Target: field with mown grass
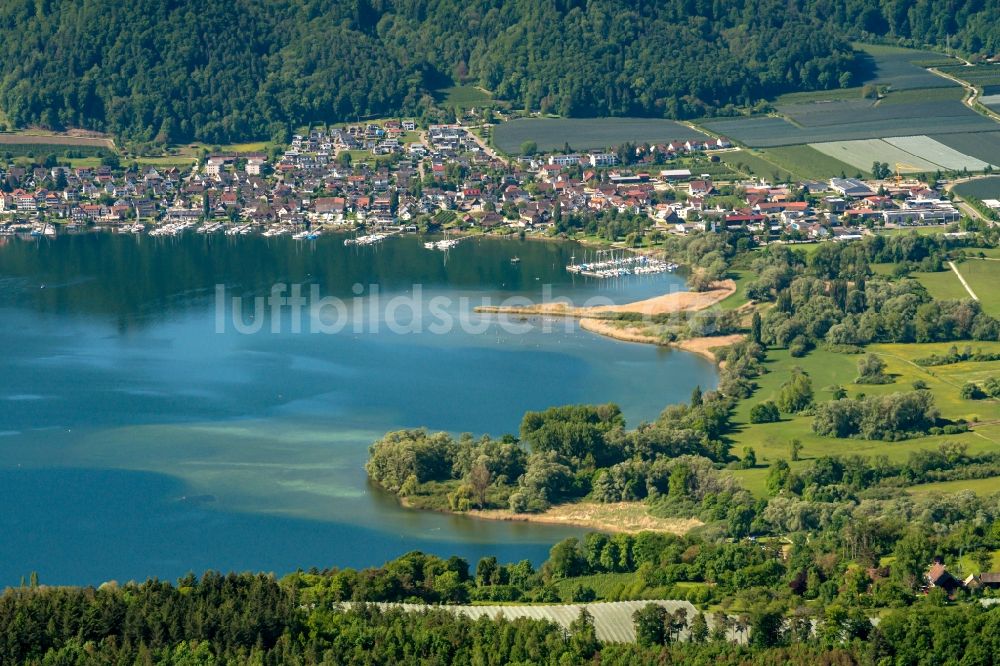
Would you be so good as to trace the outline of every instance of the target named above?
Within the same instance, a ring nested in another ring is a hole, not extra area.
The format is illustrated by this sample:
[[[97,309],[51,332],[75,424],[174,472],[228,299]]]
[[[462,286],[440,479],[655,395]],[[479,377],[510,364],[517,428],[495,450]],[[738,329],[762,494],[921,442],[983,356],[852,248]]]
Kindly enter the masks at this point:
[[[977,296],[984,311],[994,316],[1000,316],[1000,267],[1000,261],[985,259],[970,259],[955,265]]]
[[[739,150],[720,153],[721,161],[738,173],[748,176],[754,176],[774,182],[788,180],[793,174],[787,169],[783,168],[759,155],[747,150]]]
[[[969,300],[970,296],[957,277],[951,270],[938,272],[929,273],[919,272],[911,273],[911,277],[918,280],[928,291],[935,300]]]
[[[728,275],[736,282],[736,291],[722,301],[719,305],[723,310],[730,310],[739,308],[749,302],[746,292],[748,284],[756,278],[756,275],[748,270],[731,270]]]
[[[923,495],[952,493],[967,490],[983,495],[989,495],[1000,491],[1000,477],[991,477],[983,479],[976,479],[940,482],[916,485],[908,488],[908,492],[918,496]]]

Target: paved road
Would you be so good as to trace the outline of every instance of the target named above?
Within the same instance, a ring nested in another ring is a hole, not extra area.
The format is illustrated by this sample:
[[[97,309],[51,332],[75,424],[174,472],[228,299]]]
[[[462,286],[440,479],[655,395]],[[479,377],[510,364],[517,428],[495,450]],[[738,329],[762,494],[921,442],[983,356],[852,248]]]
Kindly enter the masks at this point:
[[[996,224],[975,208],[962,200],[956,201],[959,209],[969,217],[983,221],[991,225]],[[955,185],[992,176],[992,173],[990,176],[984,175],[971,176],[966,178],[961,178],[950,181],[943,189],[947,192],[951,192]]]
[[[506,158],[501,155],[494,149],[487,144],[484,139],[483,139],[472,131],[474,127],[471,126],[465,127],[466,131],[487,155],[494,159],[507,163]]]

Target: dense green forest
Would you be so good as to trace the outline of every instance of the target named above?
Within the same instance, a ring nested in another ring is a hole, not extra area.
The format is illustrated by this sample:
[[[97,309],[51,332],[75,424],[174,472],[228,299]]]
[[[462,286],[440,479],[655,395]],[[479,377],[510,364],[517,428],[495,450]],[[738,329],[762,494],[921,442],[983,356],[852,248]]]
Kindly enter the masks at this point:
[[[988,4],[974,0],[940,3],[886,0],[803,0],[792,4],[770,0],[694,1],[557,0],[542,3],[523,0],[364,0],[195,3],[190,0],[117,2],[110,0],[6,0],[0,8],[0,108],[14,126],[85,127],[140,141],[221,141],[286,135],[289,127],[312,121],[348,120],[379,114],[418,114],[434,106],[432,90],[451,81],[484,86],[517,106],[573,116],[617,115],[683,117],[732,112],[735,105],[749,105],[780,92],[857,84],[860,65],[847,38],[881,39],[918,45],[947,43],[970,54],[997,52],[1000,33]]]
[[[414,114],[434,104],[428,93],[450,80],[482,85],[515,105],[573,116],[618,115],[690,117],[788,90],[834,87],[850,82],[854,57],[842,36],[822,31],[808,13],[774,0],[741,0],[725,3],[669,2],[477,0],[469,2],[410,0],[285,0],[263,3],[240,0],[230,3],[87,0],[8,1],[0,3],[0,28],[7,37],[0,42],[0,107],[15,126],[82,127],[107,131],[136,141],[231,140],[282,135],[291,126],[311,121],[349,120],[374,114]]]
[[[638,641],[634,644],[602,644],[597,638],[592,616],[584,612],[566,629],[545,620],[474,620],[437,609],[411,613],[361,604],[348,608],[338,605],[330,588],[301,589],[302,577],[335,583],[340,572],[296,573],[280,581],[269,575],[207,573],[200,579],[190,575],[173,584],[154,580],[96,588],[49,588],[33,586],[7,590],[0,598],[0,664],[173,664],[178,665],[245,664],[618,664],[906,664],[929,663],[995,664],[1000,653],[1000,610],[982,608],[977,604],[951,605],[940,594],[884,614],[874,627],[858,604],[828,603],[817,615],[799,614],[783,623],[780,605],[761,600],[747,612],[709,626],[703,613],[677,620],[655,606],[647,606],[633,615]],[[448,563],[414,552],[381,568],[350,573],[356,578],[402,584]],[[737,570],[752,569],[734,552],[715,566]],[[731,627],[746,639],[743,646],[727,641],[719,626]],[[481,563],[474,585],[485,584],[496,563]],[[856,594],[858,576],[849,578],[846,595]],[[689,640],[677,640],[679,625],[690,629]]]

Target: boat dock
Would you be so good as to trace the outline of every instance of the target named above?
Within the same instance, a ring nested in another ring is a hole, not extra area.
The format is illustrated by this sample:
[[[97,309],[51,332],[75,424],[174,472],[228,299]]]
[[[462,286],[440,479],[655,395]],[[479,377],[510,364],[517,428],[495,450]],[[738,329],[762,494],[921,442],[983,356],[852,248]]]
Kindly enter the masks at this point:
[[[444,239],[434,242],[425,242],[423,246],[427,249],[433,249],[445,251],[458,245],[461,239]]]
[[[373,245],[381,242],[390,235],[386,233],[373,233],[375,234],[364,235],[353,238],[344,239],[344,245],[348,246],[352,245],[363,246]]]
[[[623,254],[615,255],[612,250],[598,252],[594,260],[580,263],[572,263],[566,266],[567,272],[588,277],[605,278],[612,278],[633,275],[649,275],[675,271],[679,265],[644,255],[632,254]]]

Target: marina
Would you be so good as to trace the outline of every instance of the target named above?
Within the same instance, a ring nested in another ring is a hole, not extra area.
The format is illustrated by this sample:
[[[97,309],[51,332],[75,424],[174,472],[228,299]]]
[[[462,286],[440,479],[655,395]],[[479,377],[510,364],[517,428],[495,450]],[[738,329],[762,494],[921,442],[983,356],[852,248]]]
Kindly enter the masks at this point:
[[[265,226],[251,223],[238,223],[219,221],[198,222],[194,220],[179,220],[156,225],[135,221],[108,229],[121,234],[144,234],[154,237],[177,237],[190,230],[200,235],[222,234],[229,236],[259,235],[264,238],[288,236],[295,240],[315,240],[323,236],[320,228],[304,228],[300,225],[277,223]],[[591,278],[604,279],[672,273],[678,268],[678,264],[643,254],[637,254],[624,250],[598,250],[586,253],[583,261],[577,261],[575,254],[565,266],[566,273]],[[103,227],[80,228],[75,225],[58,226],[50,223],[13,223],[0,227],[0,236],[24,236],[52,238],[64,234],[71,235],[100,231]],[[386,231],[360,235],[343,239],[343,246],[371,246],[379,244],[398,233]],[[448,252],[468,238],[454,236],[436,240],[421,241],[425,250]],[[519,256],[510,257],[510,263],[516,265],[521,261]]]
[[[594,260],[577,263],[572,263],[566,266],[567,272],[588,277],[603,278],[612,278],[633,275],[649,275],[673,272],[678,268],[678,264],[644,255],[623,253],[617,254],[613,251],[597,251]]]
[[[194,226],[196,222],[190,221],[183,222],[177,222],[164,224],[151,230],[148,235],[157,237],[166,236],[178,236],[186,230]]]
[[[248,223],[242,224],[227,224],[223,222],[207,222],[197,226],[194,221],[170,222],[158,225],[148,225],[142,222],[137,221],[107,228],[96,226],[82,229],[78,224],[68,224],[61,227],[50,223],[13,223],[0,226],[0,236],[15,236],[22,235],[51,238],[64,233],[69,234],[87,233],[105,231],[121,234],[141,234],[145,232],[151,237],[176,237],[190,230],[200,235],[223,234],[227,236],[241,236],[256,233],[267,238],[288,235],[297,240],[315,240],[323,234],[320,229],[305,229],[284,224],[278,224],[265,227]],[[348,245],[354,244],[365,245],[377,242],[385,238],[387,234],[374,234],[344,241]]]

